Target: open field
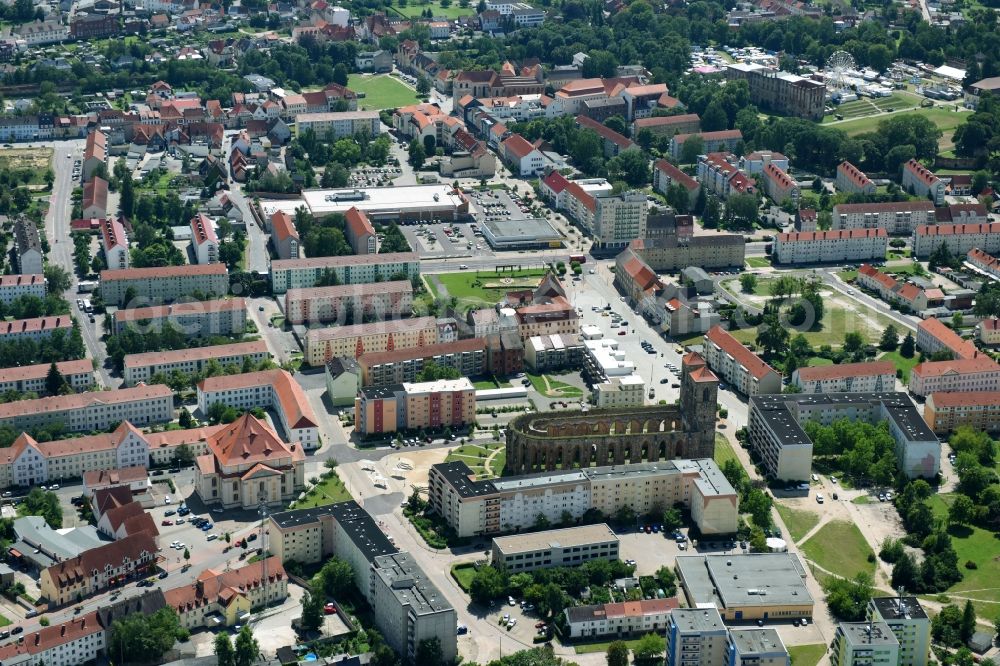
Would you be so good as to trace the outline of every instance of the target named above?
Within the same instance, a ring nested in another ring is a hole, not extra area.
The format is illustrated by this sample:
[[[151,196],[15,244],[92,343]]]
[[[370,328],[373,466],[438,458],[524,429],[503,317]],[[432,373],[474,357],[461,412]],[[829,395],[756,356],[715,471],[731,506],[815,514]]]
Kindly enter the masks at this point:
[[[764,268],[772,266],[770,259],[767,257],[748,257],[746,260],[746,264],[751,268]]]
[[[608,648],[613,641],[606,641],[604,642],[590,643],[582,645],[575,645],[574,648],[577,654],[586,654],[591,653],[606,652]],[[641,639],[624,640],[630,650],[635,648],[637,646]]]
[[[51,167],[53,148],[4,148],[0,153],[0,169],[11,170],[23,170],[31,177],[23,184],[30,185],[36,185],[45,184],[44,175]]]
[[[797,542],[819,523],[820,516],[810,511],[798,509],[793,509],[776,501],[775,507],[786,526],[793,542]]]
[[[951,111],[944,108],[934,107],[930,108],[916,108],[908,112],[926,117],[936,124],[942,131],[942,136],[938,147],[943,150],[950,148],[953,144],[952,137],[954,130],[968,118],[968,113]],[[849,137],[876,131],[879,122],[890,115],[877,115],[831,123],[830,126],[843,130]]]
[[[827,344],[835,348],[842,346],[845,335],[849,332],[859,332],[867,342],[874,343],[878,342],[884,329],[892,322],[888,318],[869,309],[858,307],[851,311],[836,302],[827,301],[825,314],[819,330],[802,331],[803,335],[814,348]],[[755,344],[757,332],[756,326],[730,332],[742,343]],[[800,332],[790,328],[792,338]]]
[[[836,107],[835,113],[825,117],[823,122],[831,122],[836,120],[836,115],[842,116],[845,120],[864,117],[876,113],[886,112],[890,109],[898,110],[911,109],[919,105],[921,99],[915,95],[897,92],[888,97],[880,98],[861,98],[855,101],[847,102]]]
[[[480,477],[496,477],[501,476],[506,458],[505,445],[501,442],[486,444],[466,444],[449,452],[445,462],[461,461],[466,463],[473,472]]]
[[[295,509],[310,508],[340,502],[352,499],[352,497],[338,476],[335,474],[328,478],[322,479],[320,483],[312,489],[306,493],[305,499],[295,502]]]
[[[872,551],[857,526],[846,521],[830,521],[822,527],[802,545],[802,550],[809,559],[826,571],[847,578],[852,578],[860,572],[873,573],[875,564],[867,560]]]
[[[567,399],[574,398],[579,398],[583,396],[583,391],[577,387],[554,379],[550,376],[546,375],[538,375],[526,373],[534,388],[544,396],[557,399],[563,398]]]
[[[471,3],[465,7],[460,6],[458,2],[453,2],[447,7],[443,7],[439,1],[431,2],[414,2],[405,6],[391,7],[392,11],[406,18],[419,18],[422,12],[430,8],[435,18],[445,18],[452,20],[475,13],[475,4]]]
[[[1000,577],[1000,562],[997,557],[997,538],[992,532],[973,526],[950,525],[948,530],[958,557],[959,570],[963,573],[963,579],[945,593],[957,598],[951,602],[962,604],[965,598],[972,599],[981,617],[994,618],[1000,610],[1000,587],[996,584]],[[931,496],[928,502],[937,518],[946,518],[948,509],[954,497],[952,493]],[[963,564],[969,561],[976,563],[977,569],[967,569]]]
[[[901,381],[906,385],[909,380],[909,375],[912,368],[918,363],[919,359],[917,354],[910,358],[905,358],[901,356],[898,350],[884,353],[878,359],[892,361],[897,369],[902,371]]]
[[[358,93],[364,93],[365,97],[359,100],[359,108],[365,110],[377,110],[395,108],[417,103],[419,99],[414,91],[389,75],[367,75],[353,74],[349,76],[348,87]]]
[[[735,460],[739,462],[736,454],[731,445],[724,435],[717,432],[715,438],[714,460],[721,468],[727,460]]]
[[[459,564],[453,565],[451,569],[451,575],[463,590],[467,592],[471,586],[471,583],[476,573],[476,568],[474,564],[470,563]]]
[[[506,272],[473,271],[450,273],[433,274],[426,276],[426,280],[435,296],[443,298],[451,297],[456,298],[465,305],[494,305],[502,299],[506,292],[519,289],[534,289],[538,284],[545,273],[543,269],[525,269],[520,271]],[[444,294],[439,286],[444,288]]]
[[[822,658],[826,652],[827,648],[826,644],[810,644],[806,645],[792,646],[787,647],[791,661],[792,666],[816,666]]]

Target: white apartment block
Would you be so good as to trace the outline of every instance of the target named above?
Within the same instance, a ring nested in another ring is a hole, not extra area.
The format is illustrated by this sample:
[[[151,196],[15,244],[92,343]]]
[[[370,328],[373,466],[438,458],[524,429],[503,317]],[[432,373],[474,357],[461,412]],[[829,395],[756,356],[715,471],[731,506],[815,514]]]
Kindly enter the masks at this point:
[[[987,276],[1000,281],[1000,260],[993,256],[975,247],[967,252],[965,263],[974,267]]]
[[[240,336],[246,331],[247,302],[242,298],[203,301],[184,301],[173,304],[118,310],[113,315],[115,333],[119,334],[130,328],[142,333],[153,331],[158,332],[169,326],[181,331],[187,336],[196,338],[214,336]]]
[[[892,597],[876,597],[870,600],[867,611],[868,618],[886,623],[900,644],[898,666],[927,666],[931,640],[931,621],[915,596],[894,596]]]
[[[142,426],[173,421],[174,416],[173,405],[173,392],[165,385],[151,385],[131,388],[66,395],[12,402],[0,405],[0,424],[5,424],[22,431],[55,423],[61,423],[67,432],[86,432],[105,429],[124,420]]]
[[[800,264],[884,260],[888,246],[888,235],[885,229],[862,229],[779,233],[775,238],[772,255],[775,262],[781,264]]]
[[[419,277],[420,267],[419,255],[412,252],[398,253],[372,254],[299,259],[275,260],[271,262],[271,277],[273,292],[277,297],[292,288],[313,288],[328,272],[336,275],[337,283],[341,285],[362,284],[399,279],[414,279]]]
[[[933,393],[956,392],[991,392],[1000,390],[1000,366],[986,355],[980,355],[975,358],[924,362],[917,365],[910,371],[909,390],[916,396],[925,397]]]
[[[717,608],[678,608],[671,611],[666,630],[667,647],[666,666],[715,666],[726,663],[728,631]]]
[[[493,534],[531,528],[540,513],[553,522],[559,522],[564,511],[577,518],[593,507],[606,515],[612,515],[624,507],[630,507],[640,515],[657,507],[680,504],[688,508],[703,534],[725,534],[735,530],[737,518],[735,492],[715,463],[709,460],[674,460],[665,462],[542,473],[491,480],[475,480],[465,462],[442,463],[431,467],[428,484],[431,507],[462,537]]]
[[[234,375],[208,377],[197,385],[198,406],[202,414],[206,414],[211,405],[218,403],[244,411],[259,407],[275,410],[290,443],[299,442],[306,450],[318,448],[321,444],[319,435],[318,420],[304,392],[296,380],[285,370],[277,369]]]
[[[592,393],[596,406],[601,409],[618,409],[645,405],[645,381],[639,374],[630,374],[630,375],[610,377],[599,383],[594,385]]]
[[[5,368],[0,375],[0,393],[8,391],[29,392],[44,394],[46,390],[46,380],[52,364],[39,364],[34,365]],[[85,359],[57,362],[57,369],[72,389],[77,392],[86,390],[94,385],[93,360]]]
[[[914,231],[912,242],[913,254],[920,259],[926,259],[943,244],[947,247],[952,254],[965,255],[972,249],[978,249],[994,256],[1000,255],[1000,222],[976,224],[947,224],[918,226]]]
[[[527,572],[543,568],[577,566],[594,559],[602,559],[612,561],[619,559],[619,539],[607,524],[597,524],[496,537],[492,540],[491,561],[492,566],[504,569],[511,573]]]
[[[190,223],[192,238],[192,247],[197,263],[201,265],[219,262],[219,243],[211,219],[203,214],[197,214]]]
[[[23,296],[31,296],[44,299],[47,292],[47,281],[43,274],[15,274],[0,276],[0,304],[9,305],[15,300]]]
[[[409,279],[374,283],[300,289],[290,289],[285,294],[285,315],[290,323],[295,324],[336,321],[344,323],[351,316],[352,321],[382,320],[409,316],[412,312],[412,286]]]
[[[799,388],[801,393],[881,392],[895,391],[896,371],[894,364],[890,361],[875,361],[863,363],[849,363],[836,365],[798,368],[792,373],[791,384]]]
[[[749,396],[777,393],[781,392],[782,379],[780,374],[756,355],[720,326],[714,326],[704,337],[704,357],[710,368],[722,379],[730,384],[742,394]]]
[[[214,362],[224,368],[235,367],[242,369],[247,360],[256,367],[271,356],[264,340],[231,344],[184,349],[172,351],[132,354],[124,356],[124,378],[127,385],[135,385],[141,382],[148,383],[153,376],[159,373],[169,375],[175,371],[190,375],[202,372]]]
[[[29,487],[50,482],[82,477],[86,472],[101,470],[148,466],[150,459],[150,447],[144,435],[128,422],[123,422],[114,432],[39,443],[25,432],[0,457],[0,487]]]
[[[644,192],[627,192],[616,196],[597,197],[592,226],[596,241],[605,248],[623,248],[635,238],[645,238],[648,209],[648,198]]]
[[[318,138],[325,140],[329,138],[333,140],[348,137],[353,137],[358,134],[367,134],[371,137],[377,137],[380,132],[380,119],[378,111],[348,111],[344,112],[327,112],[299,114],[295,118],[297,136],[308,130],[313,131]]]
[[[191,296],[197,292],[206,297],[227,295],[229,288],[229,280],[226,266],[220,263],[204,265],[192,265],[146,268],[132,268],[121,270],[106,270],[101,272],[100,285],[101,294],[105,302],[112,305],[131,305],[122,303],[126,293],[131,286],[141,303],[132,303],[131,307],[153,303],[171,302],[181,298]]]
[[[106,641],[106,630],[101,624],[97,610],[84,615],[72,617],[58,624],[38,628],[36,631],[27,632],[18,638],[0,647],[0,660],[6,666],[34,666],[40,664],[48,666],[77,666],[81,664],[94,662],[105,653]]]
[[[876,193],[876,185],[868,178],[866,174],[849,162],[845,161],[838,166],[835,183],[836,191],[852,194],[857,194],[872,195]]]
[[[929,198],[935,205],[940,206],[944,204],[944,200],[946,187],[945,183],[932,172],[914,158],[902,166],[902,188],[916,196]]]
[[[877,621],[865,622],[841,622],[837,627],[831,649],[830,662],[832,666],[870,666],[886,664],[891,665],[900,663],[900,645],[889,626],[885,622]]]
[[[38,341],[49,338],[56,331],[62,331],[68,335],[73,326],[72,316],[67,315],[50,317],[43,317],[27,319],[0,321],[0,342],[7,342],[24,339]]]
[[[911,234],[918,226],[936,223],[935,207],[931,201],[911,201],[901,202],[841,204],[834,205],[832,213],[832,229],[837,230],[872,229],[883,228],[890,234]]]
[[[726,663],[730,666],[790,666],[791,662],[790,656],[776,629],[769,627],[767,628],[754,628],[738,630],[730,629],[728,633],[727,654],[727,659]]]

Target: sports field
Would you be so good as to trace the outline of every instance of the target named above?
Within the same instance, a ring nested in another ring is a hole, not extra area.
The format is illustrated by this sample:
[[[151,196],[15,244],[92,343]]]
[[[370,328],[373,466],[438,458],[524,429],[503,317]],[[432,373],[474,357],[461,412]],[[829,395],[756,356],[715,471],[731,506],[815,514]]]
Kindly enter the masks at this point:
[[[359,108],[365,110],[378,110],[396,108],[417,103],[419,100],[415,91],[389,75],[367,75],[353,74],[349,76],[348,88],[358,93],[364,93],[364,97],[359,100]]]

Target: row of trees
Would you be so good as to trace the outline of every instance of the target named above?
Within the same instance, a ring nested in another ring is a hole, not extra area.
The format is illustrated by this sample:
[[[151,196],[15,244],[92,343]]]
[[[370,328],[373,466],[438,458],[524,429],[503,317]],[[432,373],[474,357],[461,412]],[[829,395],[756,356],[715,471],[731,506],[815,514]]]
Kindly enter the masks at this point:
[[[85,348],[78,324],[74,322],[72,328],[68,331],[62,329],[53,331],[48,337],[37,340],[27,339],[17,339],[4,342],[0,342],[0,367],[11,367],[80,359],[84,357]]]
[[[826,457],[859,485],[887,486],[895,479],[897,468],[894,437],[890,434],[887,421],[874,425],[859,420],[855,421],[846,418],[837,420],[828,426],[822,425],[816,421],[810,420],[805,422],[805,431],[813,443],[814,455]]]
[[[119,371],[123,368],[124,356],[131,354],[174,350],[231,343],[239,340],[221,336],[197,337],[185,332],[178,327],[168,323],[162,326],[152,327],[141,332],[131,326],[127,326],[119,333],[106,337],[107,354]]]

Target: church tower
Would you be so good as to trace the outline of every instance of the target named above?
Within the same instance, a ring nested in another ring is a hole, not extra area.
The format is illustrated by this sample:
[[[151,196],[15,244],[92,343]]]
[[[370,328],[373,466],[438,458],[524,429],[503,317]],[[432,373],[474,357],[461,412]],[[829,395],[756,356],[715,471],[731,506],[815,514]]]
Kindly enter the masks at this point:
[[[680,405],[684,432],[687,436],[687,445],[683,456],[691,458],[698,457],[712,457],[714,453],[715,430],[717,418],[717,404],[719,380],[700,355],[692,352],[685,355],[682,361],[682,373]]]

